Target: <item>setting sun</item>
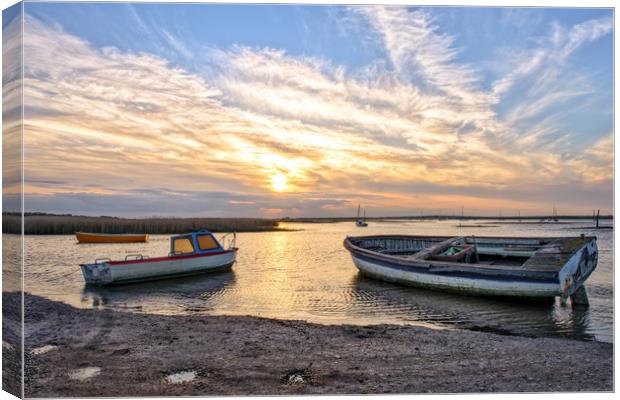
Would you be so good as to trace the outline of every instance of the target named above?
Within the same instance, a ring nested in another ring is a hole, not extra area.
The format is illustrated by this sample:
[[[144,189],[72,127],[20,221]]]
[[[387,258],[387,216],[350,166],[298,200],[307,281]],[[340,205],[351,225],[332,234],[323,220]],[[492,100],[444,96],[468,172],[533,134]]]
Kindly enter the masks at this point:
[[[273,190],[277,192],[282,192],[287,190],[288,186],[287,182],[287,178],[284,174],[280,173],[276,174],[272,178],[271,182]]]

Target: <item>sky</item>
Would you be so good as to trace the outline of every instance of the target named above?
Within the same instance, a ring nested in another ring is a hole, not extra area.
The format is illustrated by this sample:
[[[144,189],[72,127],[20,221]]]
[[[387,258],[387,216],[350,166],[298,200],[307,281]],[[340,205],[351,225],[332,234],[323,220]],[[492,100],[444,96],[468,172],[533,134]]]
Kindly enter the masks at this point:
[[[26,211],[123,216],[319,217],[354,216],[360,203],[369,216],[437,214],[499,215],[549,215],[555,206],[560,214],[612,213],[613,188],[613,13],[611,9],[355,6],[84,3],[24,3],[24,186]],[[5,38],[20,18],[3,25]]]

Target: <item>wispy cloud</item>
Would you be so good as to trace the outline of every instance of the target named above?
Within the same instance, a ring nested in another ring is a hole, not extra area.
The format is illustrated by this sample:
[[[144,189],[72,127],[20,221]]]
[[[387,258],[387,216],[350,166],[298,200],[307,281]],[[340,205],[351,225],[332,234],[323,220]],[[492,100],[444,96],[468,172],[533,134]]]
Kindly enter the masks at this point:
[[[611,17],[590,20],[573,26],[570,29],[564,40],[562,40],[561,35],[553,36],[558,40],[554,43],[559,45],[558,54],[561,59],[564,59],[570,56],[577,48],[586,43],[594,41],[605,35],[609,34],[613,28],[613,21]]]
[[[585,72],[576,70],[570,66],[570,56],[582,46],[596,40],[609,33],[612,28],[611,18],[601,18],[587,21],[567,28],[556,22],[551,23],[549,35],[538,39],[539,45],[533,48],[512,50],[512,55],[507,58],[506,64],[510,71],[493,84],[492,91],[495,103],[500,106],[508,102],[512,103],[500,118],[508,128],[499,136],[503,144],[514,142],[529,151],[535,148],[561,153],[567,151],[567,147],[561,148],[561,143],[570,143],[570,140],[559,141],[568,138],[575,132],[567,131],[567,127],[562,125],[561,121],[583,108],[592,96],[596,96],[591,77]]]
[[[569,56],[583,44],[594,41],[610,32],[614,26],[611,18],[601,18],[584,22],[567,29],[556,22],[552,24],[552,28],[549,37],[543,39],[540,47],[521,52],[519,60],[510,60],[512,71],[493,84],[493,94],[498,97],[504,94],[514,85],[530,75],[544,73],[549,69],[565,62]]]
[[[186,58],[191,59],[193,56],[193,54],[181,40],[163,28],[161,31],[163,36],[168,44],[175,50],[180,54]]]
[[[348,23],[368,24],[372,29],[366,34],[384,46],[390,63],[378,61],[353,71],[322,58],[291,55],[281,49],[235,46],[210,50],[205,56],[210,62],[201,75],[173,65],[169,60],[147,53],[124,52],[114,48],[97,48],[79,38],[30,17],[26,17],[25,56],[26,146],[30,162],[27,166],[27,191],[34,205],[57,207],[64,201],[102,212],[105,202],[89,202],[92,196],[118,199],[117,209],[142,210],[143,194],[156,182],[160,188],[147,213],[154,214],[158,206],[168,214],[186,200],[192,204],[182,212],[222,214],[227,207],[234,215],[342,215],[361,200],[369,209],[391,215],[423,208],[513,208],[536,210],[547,207],[550,195],[539,188],[555,185],[556,193],[593,187],[589,174],[598,173],[597,189],[611,198],[609,156],[604,139],[582,154],[553,150],[557,136],[570,138],[570,132],[559,131],[554,120],[560,114],[547,112],[551,106],[589,93],[587,80],[571,89],[559,84],[544,46],[485,91],[473,65],[459,63],[454,38],[442,31],[429,12],[395,7],[350,8]],[[555,66],[579,47],[605,34],[604,20],[553,33],[547,44],[556,49]],[[499,116],[496,107],[516,88],[530,94],[527,101],[517,102]],[[185,56],[192,56],[189,47],[163,28],[158,34]],[[284,175],[289,190],[280,194],[273,189],[273,178]],[[577,211],[583,199],[577,196],[566,202]],[[516,187],[528,195],[515,196]],[[62,177],[63,184],[47,184]],[[536,83],[546,73],[550,79]],[[536,90],[546,84],[544,94]]]
[[[356,7],[351,10],[365,16],[383,41],[396,72],[412,80],[421,87],[428,87],[429,91],[436,89],[441,93],[456,97],[461,105],[476,105],[487,97],[481,92],[474,89],[479,79],[472,67],[468,65],[454,62],[459,49],[454,47],[454,38],[449,35],[440,33],[438,27],[429,13],[423,9],[410,11],[402,7]]]
[[[16,211],[21,211],[22,155],[21,147],[22,137],[22,86],[21,71],[22,49],[22,34],[20,22],[21,16],[21,11],[3,28],[2,47],[2,76],[3,80],[2,95],[2,140],[3,144],[2,167],[2,178],[3,210]],[[3,18],[8,17],[4,13]]]

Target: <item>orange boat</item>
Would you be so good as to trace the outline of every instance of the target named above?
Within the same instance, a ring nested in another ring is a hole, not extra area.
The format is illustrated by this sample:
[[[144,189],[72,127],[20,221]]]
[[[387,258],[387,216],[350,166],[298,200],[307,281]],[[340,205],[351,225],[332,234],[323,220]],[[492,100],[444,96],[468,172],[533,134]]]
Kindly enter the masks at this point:
[[[125,243],[146,242],[148,239],[148,234],[110,234],[92,233],[76,232],[75,234],[77,239],[79,243]]]

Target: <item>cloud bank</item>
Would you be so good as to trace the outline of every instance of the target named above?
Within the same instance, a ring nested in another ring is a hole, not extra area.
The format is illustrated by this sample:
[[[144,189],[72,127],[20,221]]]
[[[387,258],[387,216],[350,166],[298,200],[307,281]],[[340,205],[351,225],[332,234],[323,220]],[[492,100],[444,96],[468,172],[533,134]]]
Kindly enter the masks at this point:
[[[209,49],[206,70],[194,73],[153,54],[126,52],[110,47],[99,48],[57,27],[26,15],[24,44],[25,60],[24,98],[25,102],[26,206],[41,211],[123,215],[296,216],[350,215],[360,202],[374,215],[392,215],[459,210],[463,206],[472,213],[496,214],[498,209],[521,211],[522,215],[546,212],[557,202],[561,211],[589,213],[592,208],[611,209],[613,152],[611,132],[596,132],[596,137],[575,148],[580,135],[564,128],[557,122],[595,97],[588,74],[569,68],[572,54],[611,32],[612,19],[591,20],[568,28],[552,23],[548,37],[541,38],[537,48],[517,49],[498,61],[513,66],[489,87],[485,87],[475,65],[460,63],[454,37],[442,31],[429,11],[392,7],[358,7],[349,9],[343,23],[365,26],[370,39],[382,46],[388,58],[351,70],[325,59],[289,55],[284,49],[237,46]],[[162,36],[185,56],[191,49],[165,29]],[[285,180],[286,190],[276,190],[273,180]]]

